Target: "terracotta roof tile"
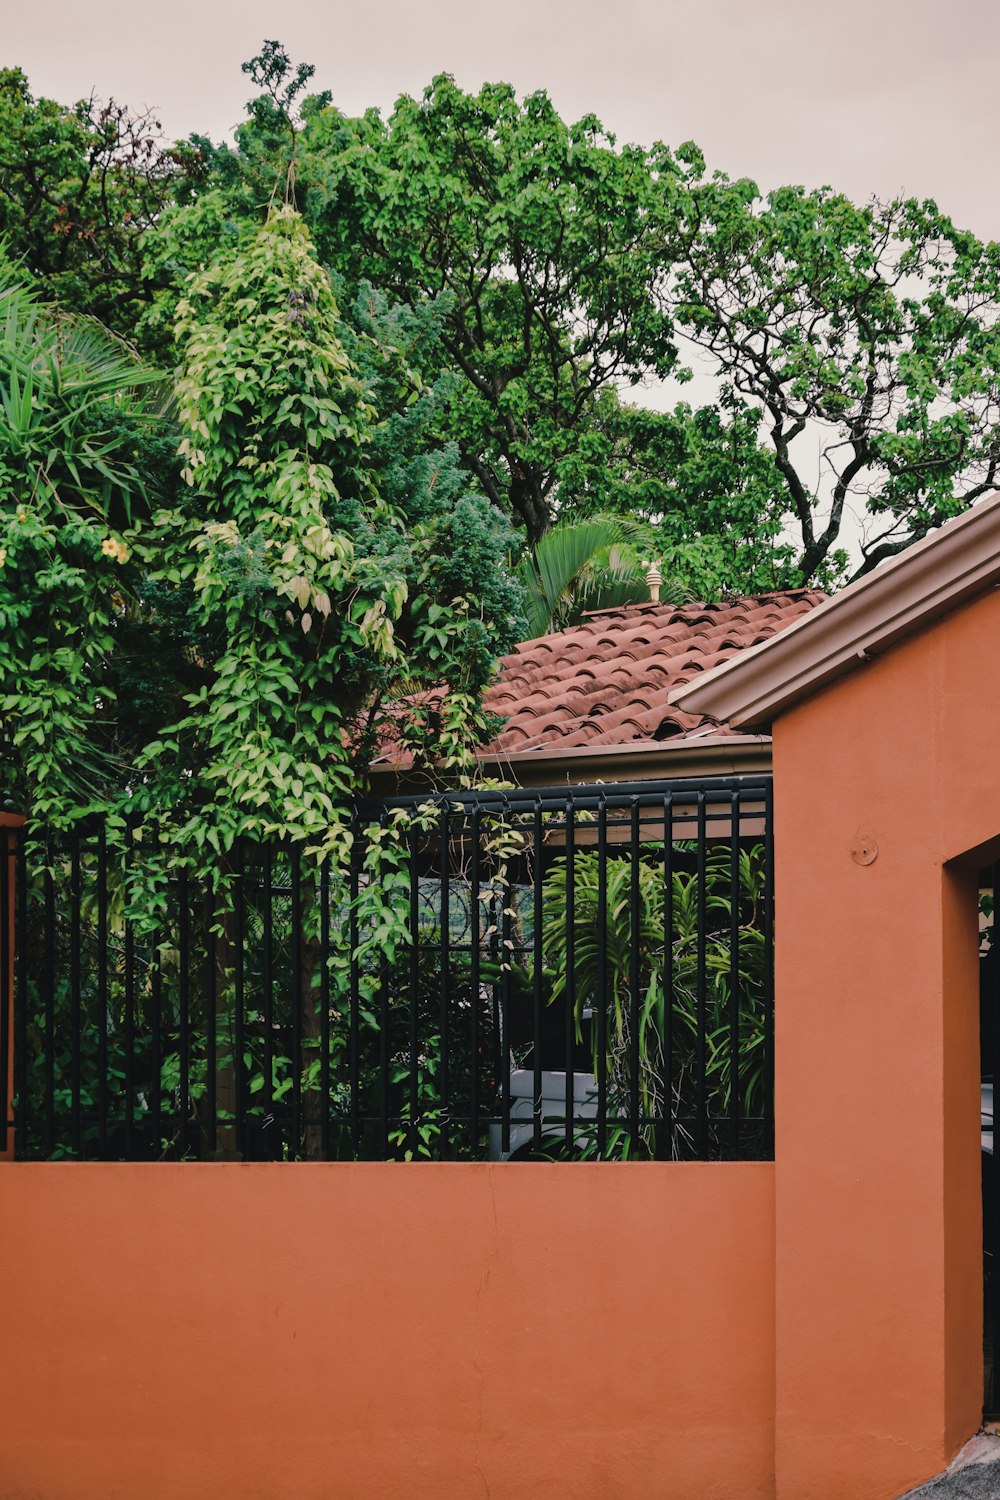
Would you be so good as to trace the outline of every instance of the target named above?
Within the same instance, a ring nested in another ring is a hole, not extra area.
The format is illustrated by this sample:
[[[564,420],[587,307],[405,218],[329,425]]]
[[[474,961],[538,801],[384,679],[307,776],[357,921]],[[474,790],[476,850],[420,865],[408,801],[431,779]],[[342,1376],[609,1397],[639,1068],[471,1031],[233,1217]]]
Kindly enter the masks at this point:
[[[672,689],[753,645],[772,636],[824,600],[819,590],[795,590],[684,606],[648,603],[589,615],[576,628],[523,643],[501,661],[499,677],[487,694],[486,707],[507,720],[492,749],[508,752],[589,744],[620,744],[676,738],[704,732],[727,732],[728,727],[668,704]]]

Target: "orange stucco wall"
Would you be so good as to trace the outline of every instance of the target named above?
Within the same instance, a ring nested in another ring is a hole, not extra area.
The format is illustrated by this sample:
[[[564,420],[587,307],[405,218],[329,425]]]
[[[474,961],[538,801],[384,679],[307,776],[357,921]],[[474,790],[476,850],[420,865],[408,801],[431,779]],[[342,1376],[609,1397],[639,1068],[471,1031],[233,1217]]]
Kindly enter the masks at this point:
[[[1000,703],[990,662],[1000,633],[1000,594],[990,593],[781,717],[774,730],[776,809],[776,1436],[778,1493],[799,1500],[889,1500],[938,1470],[979,1425],[981,1402],[981,1220],[979,1176],[976,872],[1000,831]],[[876,859],[861,863],[860,843],[876,844]]]
[[[547,1496],[584,1500],[746,1500],[773,1495],[773,1167],[768,1164],[664,1164],[619,1165],[177,1165],[19,1164],[0,1169],[3,1273],[0,1376],[0,1497],[8,1500],[322,1500],[519,1500]]]
[[[577,1500],[890,1500],[938,1471],[978,1425],[981,1399],[981,1216],[979,1198],[977,868],[1000,849],[1000,696],[993,689],[992,644],[1000,638],[1000,593],[987,595],[785,714],[774,727],[776,831],[776,1160],[774,1164],[484,1165],[7,1165],[0,1172],[3,1275],[0,1296],[0,1500],[401,1500],[524,1500],[552,1496]]]

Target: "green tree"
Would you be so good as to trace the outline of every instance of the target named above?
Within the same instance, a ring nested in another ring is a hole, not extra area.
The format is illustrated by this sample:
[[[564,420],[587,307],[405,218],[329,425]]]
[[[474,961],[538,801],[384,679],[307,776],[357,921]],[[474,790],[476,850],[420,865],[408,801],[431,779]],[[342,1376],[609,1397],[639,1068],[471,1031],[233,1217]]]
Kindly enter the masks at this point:
[[[66,823],[94,808],[155,812],[186,832],[195,863],[245,831],[321,839],[362,787],[373,752],[389,741],[426,762],[468,770],[478,736],[488,733],[478,705],[497,653],[518,637],[520,592],[504,565],[514,540],[497,510],[470,489],[454,449],[433,439],[441,388],[422,385],[407,356],[438,336],[439,309],[400,310],[370,291],[346,321],[299,216],[283,207],[242,247],[194,278],[179,309],[178,427],[163,412],[162,379],[91,320],[53,312],[12,274],[1,292],[0,389],[8,417],[0,435],[0,614],[3,620],[0,749],[8,791],[42,818]],[[165,457],[180,438],[183,474]]]
[[[720,380],[762,418],[799,540],[795,568],[804,582],[836,563],[851,503],[860,508],[866,521],[860,575],[996,487],[1000,462],[1000,248],[961,231],[932,203],[904,199],[858,206],[829,189],[783,188],[763,198],[752,181],[731,182],[718,175],[692,189],[688,249],[663,288],[663,301],[691,340],[713,358]],[[807,438],[819,436],[821,482],[816,484],[816,448]]]
[[[345,308],[368,286],[391,306],[434,307],[441,337],[424,342],[409,365],[424,390],[450,374],[455,383],[434,417],[439,444],[453,443],[480,491],[534,543],[555,520],[616,511],[655,519],[670,566],[700,592],[842,579],[860,511],[863,573],[996,486],[998,475],[998,323],[1000,250],[960,230],[931,202],[852,203],[832,190],[786,187],[764,198],[753,183],[710,172],[696,146],[619,146],[592,116],[568,125],[541,91],[522,101],[503,83],[468,94],[443,74],[418,99],[403,97],[386,119],[373,110],[351,119],[312,86],[313,71],[272,40],[244,67],[256,91],[232,149],[198,137],[168,150],[140,116],[91,103],[69,110],[31,97],[22,73],[6,72],[0,94],[0,232],[68,305],[95,312],[160,360],[174,361],[173,319],[188,274],[248,243],[273,204],[297,203]],[[623,399],[652,378],[686,378],[682,352],[693,344],[718,381],[719,400],[699,411],[653,412]]]
[[[747,558],[735,541],[748,531],[740,495],[759,503],[756,560],[744,586],[832,579],[843,573],[851,505],[864,513],[862,573],[996,486],[999,449],[997,388],[1000,251],[957,229],[934,204],[903,200],[857,206],[828,189],[786,188],[762,199],[754,185],[708,174],[697,147],[618,148],[593,117],[568,127],[542,93],[520,103],[505,85],[467,95],[442,76],[417,100],[402,98],[387,122],[371,111],[353,122],[328,105],[303,112],[299,178],[322,257],[352,279],[364,275],[404,298],[446,288],[455,299],[444,348],[466,382],[452,413],[453,431],[486,493],[525,526],[530,541],[585,495],[587,508],[605,510],[636,471],[662,461],[662,435],[644,412],[609,460],[596,406],[599,395],[652,376],[679,374],[675,342],[686,336],[712,357],[721,389],[721,420],[742,446],[752,480],[706,504],[697,474],[683,464],[674,488],[683,544],[717,537],[733,571]],[[761,421],[769,446],[770,474],[743,439]],[[775,559],[763,559],[760,542],[783,533],[796,536],[794,557],[779,540]],[[818,476],[813,442],[805,459],[794,444],[808,435],[822,444]]]
[[[294,1087],[303,1099],[303,1152],[316,1156],[322,1145],[319,1067],[321,944],[316,856],[327,856],[333,910],[352,904],[359,939],[350,959],[329,960],[327,992],[336,1023],[354,963],[367,1008],[385,966],[412,939],[400,890],[409,833],[390,826],[355,832],[353,817],[376,748],[406,750],[431,773],[471,774],[475,747],[493,732],[480,704],[496,653],[517,639],[520,593],[504,566],[514,538],[496,508],[469,489],[454,449],[433,439],[439,388],[423,386],[407,357],[438,337],[439,308],[395,309],[373,292],[345,320],[299,215],[281,206],[249,240],[193,278],[178,309],[176,420],[159,418],[182,451],[179,481],[156,490],[137,467],[143,392],[158,376],[93,322],[41,309],[15,280],[0,307],[5,402],[13,415],[0,455],[0,775],[15,804],[55,831],[98,813],[113,911],[129,910],[148,965],[168,995],[173,962],[166,935],[183,894],[195,890],[218,939],[210,984],[203,963],[186,976],[213,1038],[214,1066],[184,1050],[167,1012],[157,1014],[159,1070],[144,1075],[136,1119],[148,1129],[150,1097],[177,1114],[176,1135],[151,1143],[166,1151],[189,1151],[211,1087],[226,1143],[234,1075],[252,1064],[236,1047],[232,882],[237,844],[287,842],[302,902],[286,931],[296,954],[294,987],[282,995],[283,1024],[300,1026],[301,1068],[267,1041],[247,1083],[259,1113]],[[108,994],[93,1013],[108,1022]],[[352,893],[353,859],[364,875]]]
[[[322,261],[354,287],[366,280],[407,304],[448,294],[441,351],[461,378],[449,408],[447,429],[486,495],[537,540],[555,516],[561,462],[574,454],[579,430],[601,389],[672,369],[676,358],[669,321],[653,297],[663,245],[675,231],[685,165],[664,149],[618,148],[593,116],[568,127],[542,92],[520,103],[509,85],[489,85],[471,96],[441,75],[419,100],[402,97],[387,122],[374,111],[351,120],[320,96],[303,104],[295,147],[295,187]],[[285,159],[273,91],[239,139],[245,193],[259,192],[261,154],[269,144],[278,152],[277,171]],[[223,163],[230,183],[240,175],[238,162]]]
[[[113,99],[103,102],[94,93],[69,108],[45,98],[35,100],[21,69],[0,69],[0,238],[6,238],[9,252],[43,281],[47,297],[58,299],[65,308],[91,314],[127,337],[152,291],[143,267],[144,236],[176,194],[181,179],[197,181],[204,168],[198,148],[166,142],[158,123],[147,110],[136,114]]]
[[[280,208],[240,253],[222,260],[194,279],[179,311],[179,343],[183,356],[178,391],[187,495],[159,516],[144,549],[153,581],[193,593],[193,614],[205,645],[200,685],[186,696],[184,713],[140,758],[149,780],[139,798],[182,825],[185,842],[219,848],[246,832],[330,841],[353,794],[363,785],[372,752],[388,733],[417,754],[467,768],[484,725],[477,707],[498,645],[509,641],[518,593],[502,572],[507,533],[486,502],[462,492],[448,451],[417,452],[413,404],[392,411],[392,388],[413,389],[398,349],[360,329],[347,332],[328,278],[316,261],[305,226],[293,209]],[[434,688],[434,709],[407,714],[407,702]],[[372,303],[370,325],[384,333],[389,310]],[[369,366],[351,358],[344,336]],[[409,454],[400,457],[407,422]]]
[[[5,792],[42,819],[83,813],[106,798],[109,785],[118,780],[114,687],[107,667],[136,576],[126,536],[143,523],[159,472],[150,452],[170,446],[162,399],[161,378],[93,320],[57,312],[41,303],[33,286],[0,261],[0,596],[0,771]]]
[[[572,518],[597,511],[618,515],[644,530],[639,539],[644,554],[657,556],[664,576],[672,577],[688,597],[712,598],[736,589],[752,593],[797,585],[796,550],[787,538],[787,491],[770,453],[759,443],[759,415],[739,401],[694,409],[682,402],[672,410],[656,411],[623,402],[613,390],[602,393],[574,461],[561,465],[560,514]]]

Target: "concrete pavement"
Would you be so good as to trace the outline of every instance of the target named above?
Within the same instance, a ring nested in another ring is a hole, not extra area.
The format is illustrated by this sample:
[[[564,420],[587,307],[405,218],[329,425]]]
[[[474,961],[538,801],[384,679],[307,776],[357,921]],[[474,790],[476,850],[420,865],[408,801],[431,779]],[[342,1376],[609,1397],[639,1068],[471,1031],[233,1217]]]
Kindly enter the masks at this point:
[[[907,1493],[901,1500],[1000,1500],[1000,1436],[993,1433],[976,1435],[961,1451],[945,1473],[917,1489]]]

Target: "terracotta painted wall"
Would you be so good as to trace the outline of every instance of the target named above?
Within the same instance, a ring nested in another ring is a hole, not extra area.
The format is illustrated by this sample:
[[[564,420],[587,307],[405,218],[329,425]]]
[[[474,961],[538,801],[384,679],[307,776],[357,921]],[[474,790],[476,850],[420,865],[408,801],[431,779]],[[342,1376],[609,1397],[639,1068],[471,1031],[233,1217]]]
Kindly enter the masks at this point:
[[[773,1492],[773,1168],[770,1164],[500,1165],[177,1165],[19,1164],[0,1168],[3,1275],[0,1376],[0,1497],[4,1500],[436,1500],[535,1500],[750,1500]]]
[[[991,644],[1000,638],[1000,594],[993,592],[789,712],[775,725],[777,970],[776,975],[776,1431],[778,1494],[796,1500],[889,1500],[936,1472],[979,1425],[981,1403],[981,1261],[976,870],[992,850],[959,856],[1000,836],[1000,698],[995,689]],[[864,842],[878,846],[874,862],[862,863]]]
[[[1000,639],[1000,593],[990,594],[791,711],[776,724],[776,1163],[559,1166],[6,1165],[0,1169],[3,1278],[0,1296],[0,1500],[476,1500],[753,1500],[891,1500],[939,1470],[979,1423],[981,1310],[976,869],[1000,850],[1000,695],[994,691],[991,643]]]

